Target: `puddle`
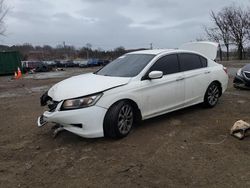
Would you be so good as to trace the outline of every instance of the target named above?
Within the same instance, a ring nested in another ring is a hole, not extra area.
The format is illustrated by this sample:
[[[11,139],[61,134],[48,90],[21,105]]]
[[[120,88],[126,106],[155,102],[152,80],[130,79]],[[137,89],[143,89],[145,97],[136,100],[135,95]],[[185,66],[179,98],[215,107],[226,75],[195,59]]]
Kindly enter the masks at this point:
[[[45,91],[49,89],[49,86],[39,86],[41,87],[36,87],[30,88],[30,91],[34,92],[38,92]]]
[[[15,93],[3,92],[1,93],[0,94],[0,98],[6,98],[13,97],[22,96],[20,95]]]
[[[15,90],[15,93],[11,92],[0,92],[0,98],[6,98],[15,97],[22,96],[33,93],[41,93],[47,91],[49,88],[49,86],[42,86],[38,87],[34,87],[30,88],[25,87],[17,90]]]
[[[244,100],[238,100],[237,102],[240,104],[245,104],[247,102]]]
[[[230,95],[238,96],[243,97],[241,96],[245,97],[249,97],[249,94],[248,93],[244,93],[240,92],[242,93],[238,92],[233,92],[227,91],[223,94]]]
[[[67,72],[47,72],[45,73],[41,73],[31,74],[24,77],[24,78],[29,79],[41,80],[43,79],[58,78],[67,77],[68,73],[67,75]]]

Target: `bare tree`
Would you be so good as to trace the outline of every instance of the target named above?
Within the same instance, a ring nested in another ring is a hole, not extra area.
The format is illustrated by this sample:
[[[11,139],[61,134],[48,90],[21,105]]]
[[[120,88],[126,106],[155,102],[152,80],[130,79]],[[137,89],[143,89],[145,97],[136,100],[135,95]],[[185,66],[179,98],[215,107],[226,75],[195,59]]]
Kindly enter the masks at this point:
[[[93,51],[92,50],[92,44],[90,43],[86,43],[86,47],[85,48],[87,56],[87,59],[89,59]]]
[[[214,24],[214,26],[210,28],[205,27],[205,31],[209,39],[211,39],[217,41],[217,42],[222,41],[224,44],[227,50],[227,61],[229,58],[229,46],[230,44],[234,44],[237,46],[239,59],[243,59],[244,46],[247,40],[249,40],[250,22],[250,11],[242,9],[242,8],[235,5],[234,5],[223,8],[221,11],[220,10],[217,14],[212,11],[211,13],[211,17]]]
[[[229,60],[229,53],[230,35],[229,28],[227,23],[226,18],[224,11],[225,10],[223,10],[216,14],[212,11],[210,15],[215,25],[215,27],[213,27],[209,28],[205,27],[205,31],[209,39],[213,40],[219,43],[220,45],[220,41],[222,41],[226,48],[227,54],[227,60]],[[221,52],[221,48],[220,47],[220,52]],[[221,54],[223,53],[219,53]],[[222,60],[222,57],[221,58]]]
[[[222,60],[222,54],[221,43],[221,39],[223,42],[223,39],[218,28],[214,27],[216,28],[212,28],[204,27],[204,29],[207,35],[208,39],[216,42],[219,43],[219,52],[221,62]],[[227,52],[227,61],[229,58],[229,47],[228,45]]]
[[[91,50],[92,46],[92,44],[91,43],[87,43],[86,46],[87,49]]]
[[[0,0],[0,35],[5,35],[6,28],[5,27],[4,23],[4,19],[6,16],[8,12],[8,8],[6,7],[4,2],[6,1],[4,0]]]
[[[220,33],[218,32],[220,32],[218,28],[216,27],[212,28],[204,27],[204,29],[209,40],[211,40],[219,43],[222,38]]]
[[[244,47],[245,43],[247,42],[250,28],[250,20],[249,11],[245,10],[244,10],[240,7],[235,6],[231,6],[223,9],[224,14],[227,26],[228,26],[230,34],[230,38],[235,45],[236,43],[238,50],[238,55],[240,60],[243,59]]]
[[[114,53],[116,57],[120,56],[126,53],[126,51],[124,47],[122,46],[120,46],[114,49]]]

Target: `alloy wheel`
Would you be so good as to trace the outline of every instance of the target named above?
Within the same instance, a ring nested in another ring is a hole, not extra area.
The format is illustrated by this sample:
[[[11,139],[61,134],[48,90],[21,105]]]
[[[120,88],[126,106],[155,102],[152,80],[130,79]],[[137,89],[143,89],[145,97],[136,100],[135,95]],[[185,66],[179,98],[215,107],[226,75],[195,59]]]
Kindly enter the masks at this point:
[[[214,85],[211,85],[208,91],[208,96],[207,96],[209,104],[212,106],[213,106],[218,102],[219,94],[219,89],[217,85],[213,84]]]
[[[130,130],[133,124],[133,110],[131,106],[127,104],[123,106],[122,107],[120,110],[118,117],[118,128],[120,133],[124,135],[126,135]]]

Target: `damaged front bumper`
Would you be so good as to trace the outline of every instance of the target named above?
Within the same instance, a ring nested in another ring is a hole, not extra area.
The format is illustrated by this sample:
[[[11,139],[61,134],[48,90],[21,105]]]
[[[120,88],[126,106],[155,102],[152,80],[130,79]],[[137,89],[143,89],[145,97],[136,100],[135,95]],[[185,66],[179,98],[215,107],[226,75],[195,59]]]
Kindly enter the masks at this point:
[[[107,109],[98,106],[94,106],[78,109],[72,110],[68,110],[60,111],[61,106],[63,102],[63,100],[56,105],[56,108],[50,109],[50,111],[46,111],[39,117],[38,118],[37,123],[38,127],[41,127],[50,122],[51,123],[59,124],[62,128],[73,133],[78,135],[82,137],[89,138],[103,137],[104,133],[103,132],[103,122]]]
[[[44,116],[42,115],[39,117],[38,118],[37,123],[38,127],[41,127],[48,123],[45,119],[44,121]]]

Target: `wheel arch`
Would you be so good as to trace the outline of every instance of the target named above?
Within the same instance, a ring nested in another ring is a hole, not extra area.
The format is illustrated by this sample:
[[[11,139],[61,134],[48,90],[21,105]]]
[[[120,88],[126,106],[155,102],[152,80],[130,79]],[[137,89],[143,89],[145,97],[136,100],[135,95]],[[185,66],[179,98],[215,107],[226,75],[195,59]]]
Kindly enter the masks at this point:
[[[222,94],[222,85],[220,81],[216,80],[212,81],[209,85],[211,85],[213,83],[217,84],[219,87],[219,93],[220,91],[219,96],[223,95]]]
[[[135,111],[135,122],[137,123],[141,121],[142,120],[142,116],[141,111],[137,103],[133,100],[129,98],[122,98],[124,99],[120,99],[115,102],[112,103],[108,109],[106,113],[107,113],[110,108],[114,105],[122,101],[126,101],[126,102],[130,103]]]
[[[212,81],[210,84],[209,84],[205,93],[203,101],[204,107],[212,108],[217,104],[218,100],[218,99],[222,94],[222,84],[217,80]],[[214,100],[212,104],[211,104],[208,98],[208,94],[209,88],[213,85],[217,85],[218,87],[219,93],[219,95],[214,103]]]

